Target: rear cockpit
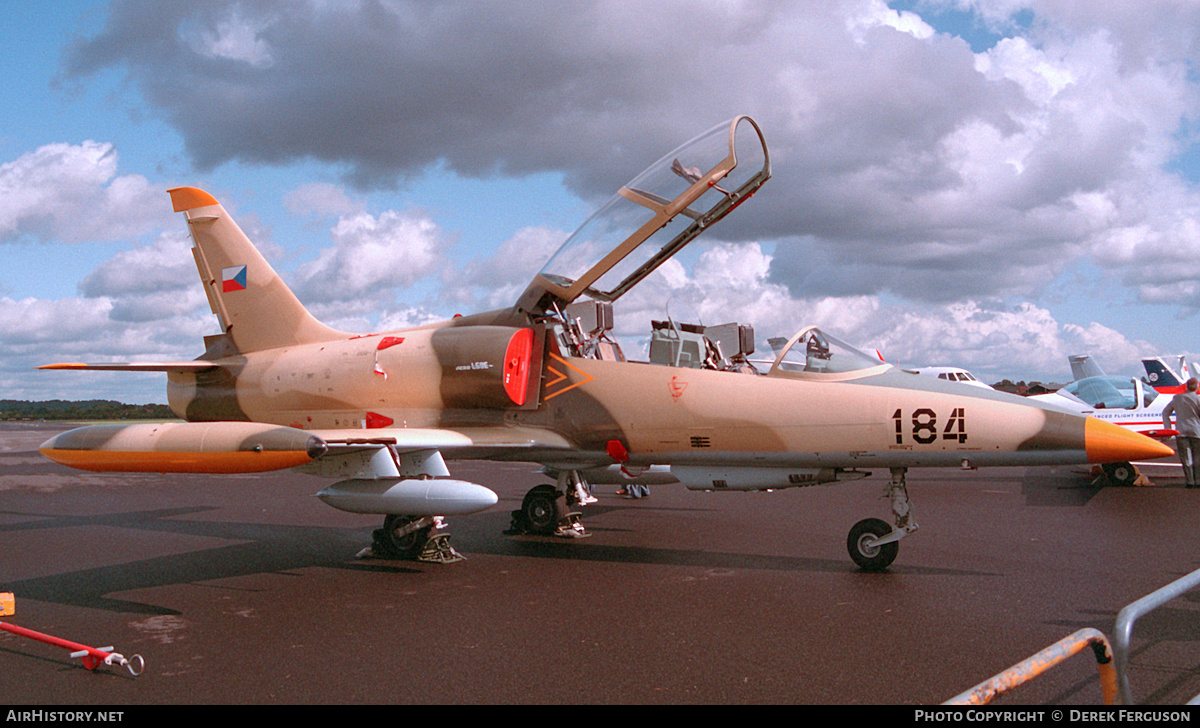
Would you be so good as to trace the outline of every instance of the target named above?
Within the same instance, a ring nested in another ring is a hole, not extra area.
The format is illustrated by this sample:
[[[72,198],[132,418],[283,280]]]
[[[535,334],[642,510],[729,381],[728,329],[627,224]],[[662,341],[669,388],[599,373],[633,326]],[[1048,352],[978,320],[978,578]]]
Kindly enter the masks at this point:
[[[755,374],[761,373],[748,359],[754,351],[753,327],[731,323],[715,326],[681,323],[669,319],[665,321],[652,321],[648,357],[648,363],[662,366],[723,371],[733,371]],[[625,353],[612,334],[614,322],[612,304],[608,302],[584,300],[562,308],[561,315],[546,318],[553,341],[560,352],[568,356],[614,361],[626,361]]]
[[[677,367],[698,368],[754,374],[760,373],[748,359],[755,349],[753,328],[736,322],[713,326],[679,323],[669,319],[665,321],[651,321],[652,331],[649,350],[650,363]]]

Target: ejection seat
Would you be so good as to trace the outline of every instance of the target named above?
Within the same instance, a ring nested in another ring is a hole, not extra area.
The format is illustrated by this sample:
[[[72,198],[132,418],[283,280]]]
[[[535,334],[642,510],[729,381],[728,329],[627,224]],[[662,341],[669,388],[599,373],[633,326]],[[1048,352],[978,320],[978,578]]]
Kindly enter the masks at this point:
[[[680,323],[669,321],[652,321],[652,332],[649,357],[651,363],[675,367],[708,369],[757,373],[756,369],[748,362],[748,356],[754,352],[754,335],[752,326],[731,323],[706,327],[694,324]]]
[[[585,300],[566,306],[563,310],[563,324],[558,332],[560,345],[566,350],[579,357],[613,361],[627,361],[618,343],[608,336],[614,325],[612,302]]]

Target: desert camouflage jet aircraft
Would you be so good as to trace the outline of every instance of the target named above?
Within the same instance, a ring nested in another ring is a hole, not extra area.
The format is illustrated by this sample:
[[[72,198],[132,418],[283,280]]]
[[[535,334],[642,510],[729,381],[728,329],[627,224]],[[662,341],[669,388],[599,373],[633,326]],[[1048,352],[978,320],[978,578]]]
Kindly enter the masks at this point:
[[[340,480],[318,494],[335,509],[387,516],[372,548],[383,555],[449,561],[459,557],[439,531],[442,517],[477,512],[497,503],[497,495],[483,486],[450,478],[446,458],[539,462],[558,482],[533,488],[513,516],[514,532],[586,536],[574,507],[587,500],[586,477],[665,478],[693,489],[743,491],[803,487],[864,477],[866,467],[888,468],[895,528],[878,519],[861,520],[848,534],[849,554],[864,569],[884,569],[895,559],[900,539],[915,530],[905,484],[906,469],[917,466],[967,467],[1127,461],[1172,454],[1169,448],[1120,427],[993,391],[906,373],[809,326],[785,341],[763,372],[748,359],[755,338],[748,325],[698,326],[655,321],[648,363],[628,361],[611,335],[613,303],[710,226],[743,203],[771,176],[768,150],[758,125],[744,115],[712,129],[665,157],[625,186],[566,241],[511,308],[398,331],[354,335],[327,327],[309,314],[212,195],[193,187],[170,190],[174,209],[185,214],[200,275],[223,334],[206,337],[206,352],[194,361],[109,364],[55,364],[45,368],[166,371],[170,404],[186,423],[87,426],[59,434],[40,448],[49,459],[77,468],[105,471],[237,473],[289,469]]]

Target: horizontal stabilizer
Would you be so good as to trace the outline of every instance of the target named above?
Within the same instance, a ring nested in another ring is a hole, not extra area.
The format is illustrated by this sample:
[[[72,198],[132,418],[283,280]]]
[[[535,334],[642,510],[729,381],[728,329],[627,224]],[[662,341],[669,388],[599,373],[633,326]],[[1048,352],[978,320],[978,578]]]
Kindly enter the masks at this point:
[[[223,365],[211,362],[194,360],[182,362],[135,362],[113,363],[57,363],[36,367],[43,370],[80,370],[103,371],[154,372],[197,372],[211,370]]]

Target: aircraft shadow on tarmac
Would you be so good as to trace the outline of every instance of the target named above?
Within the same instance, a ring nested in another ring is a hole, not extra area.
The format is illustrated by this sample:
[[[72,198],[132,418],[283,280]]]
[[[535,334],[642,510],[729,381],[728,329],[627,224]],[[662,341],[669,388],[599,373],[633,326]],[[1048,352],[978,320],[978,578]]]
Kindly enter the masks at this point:
[[[1117,487],[1105,485],[1103,478],[1095,478],[1082,473],[1065,474],[1051,470],[1030,467],[1020,481],[1021,491],[1027,505],[1038,507],[1080,507],[1085,506],[1106,487]]]
[[[1133,631],[1129,659],[1131,665],[1151,664],[1160,679],[1166,675],[1166,681],[1141,680],[1139,686],[1156,685],[1153,692],[1145,695],[1135,694],[1139,701],[1148,704],[1162,704],[1166,701],[1177,699],[1180,688],[1191,688],[1187,695],[1193,695],[1195,678],[1200,671],[1200,664],[1185,665],[1187,658],[1178,664],[1167,666],[1154,652],[1166,643],[1185,643],[1193,645],[1200,641],[1200,633],[1196,628],[1196,606],[1200,606],[1200,594],[1189,592],[1179,595],[1179,599],[1191,603],[1191,607],[1162,606],[1137,618]],[[1117,612],[1102,610],[1080,610],[1085,614],[1095,615],[1093,619],[1068,620],[1047,620],[1045,624],[1061,626],[1070,631],[1094,627],[1107,635],[1114,635]],[[1094,679],[1080,683],[1057,698],[1064,702],[1073,699],[1074,695],[1094,683]],[[1182,651],[1191,655],[1197,654],[1193,646]]]
[[[363,536],[358,529],[345,529],[176,519],[219,508],[191,507],[87,516],[43,516],[41,520],[0,526],[0,533],[30,529],[57,529],[101,526],[116,529],[138,529],[224,539],[237,542],[222,546],[5,583],[4,590],[20,594],[24,598],[113,611],[165,615],[179,612],[151,605],[113,598],[107,595],[170,584],[193,583],[262,573],[283,572],[306,567],[345,567],[347,553],[353,554],[362,544]],[[36,516],[40,514],[4,511],[9,515]]]
[[[1143,615],[1137,619],[1132,634],[1137,643],[1176,642],[1200,643],[1200,632],[1196,628],[1197,612],[1195,606],[1200,606],[1200,594],[1192,593],[1185,593],[1177,597],[1183,601],[1190,602],[1194,607],[1162,606]],[[1103,610],[1080,610],[1085,614],[1095,615],[1091,620],[1046,620],[1047,624],[1058,625],[1075,630],[1091,627],[1098,629],[1106,634],[1114,634],[1117,613]]]
[[[458,566],[355,558],[355,554],[370,541],[369,529],[320,527],[196,520],[181,518],[219,509],[208,506],[83,516],[68,516],[6,511],[0,513],[36,519],[0,526],[0,533],[34,529],[72,529],[91,527],[146,530],[228,540],[231,544],[3,583],[3,590],[20,594],[22,598],[116,612],[156,615],[179,615],[174,609],[109,596],[167,585],[195,583],[267,573],[280,573],[315,567],[376,571],[399,575],[420,573],[428,569],[454,569]],[[457,543],[467,554],[600,562],[631,563],[736,570],[740,569],[800,572],[854,572],[846,560],[758,554],[605,545],[592,538],[582,543],[535,536],[474,536]],[[929,576],[986,575],[981,572],[904,565],[895,569],[895,573]],[[499,513],[480,525],[501,530]],[[862,574],[867,578],[888,578],[885,574]]]

